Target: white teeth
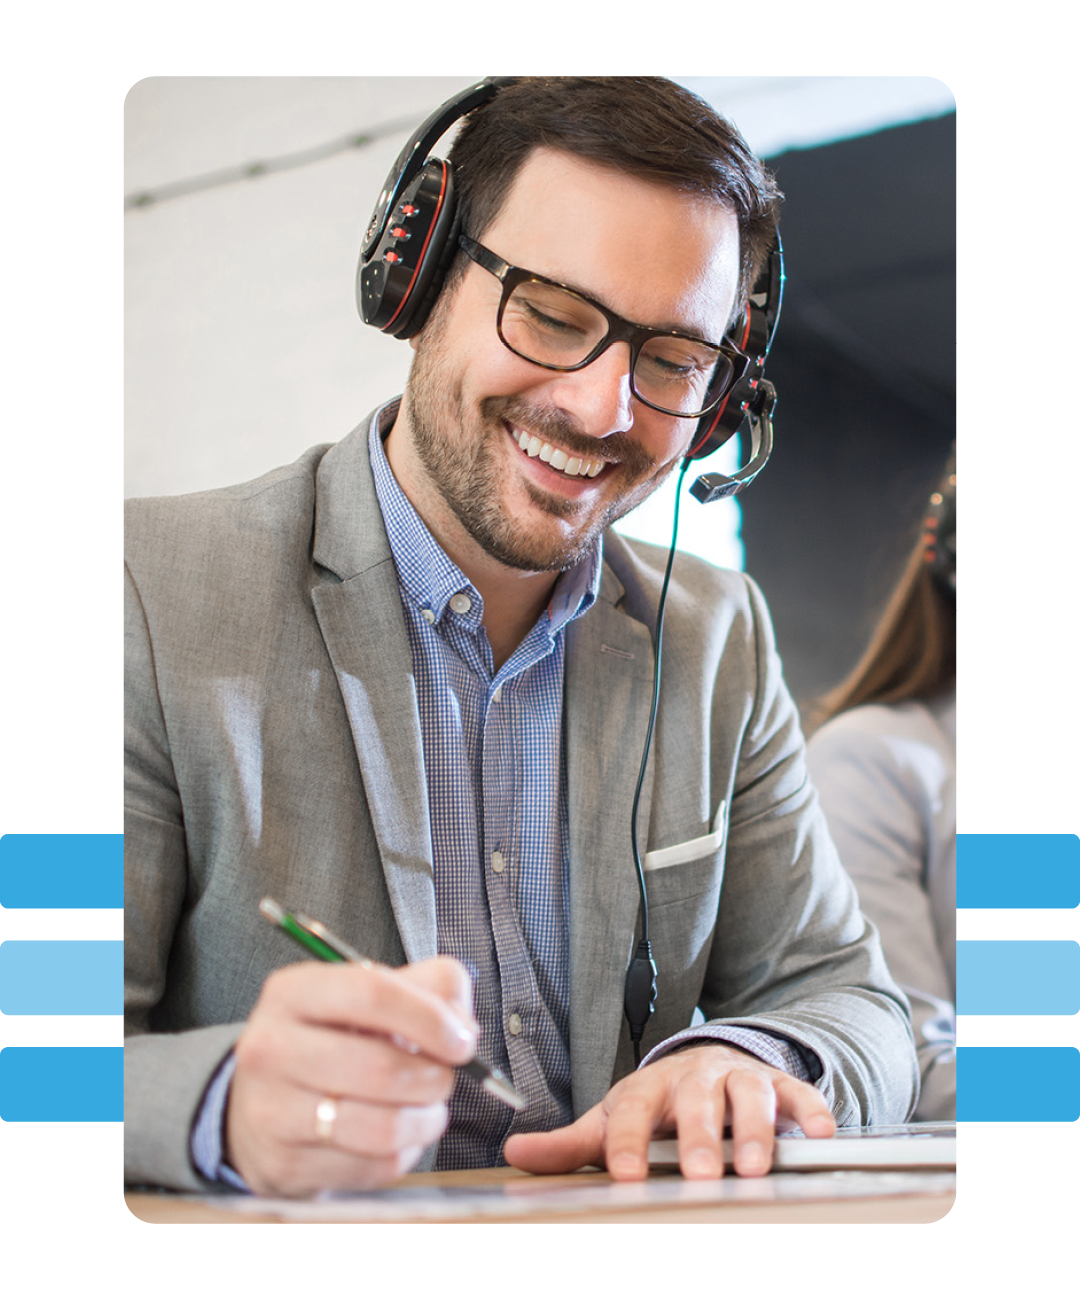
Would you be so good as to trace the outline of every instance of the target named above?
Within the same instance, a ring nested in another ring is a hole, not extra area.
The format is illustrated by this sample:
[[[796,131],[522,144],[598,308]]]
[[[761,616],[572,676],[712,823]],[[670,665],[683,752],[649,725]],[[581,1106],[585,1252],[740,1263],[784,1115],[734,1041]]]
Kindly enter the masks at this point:
[[[566,452],[543,441],[537,436],[521,430],[514,430],[514,436],[520,448],[531,458],[538,458],[569,476],[595,478],[604,467],[605,461],[570,457]]]

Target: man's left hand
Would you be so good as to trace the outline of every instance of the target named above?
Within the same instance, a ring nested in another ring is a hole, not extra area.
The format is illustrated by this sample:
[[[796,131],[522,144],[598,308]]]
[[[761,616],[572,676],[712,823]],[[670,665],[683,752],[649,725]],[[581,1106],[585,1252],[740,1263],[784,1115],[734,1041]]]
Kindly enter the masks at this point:
[[[777,1118],[797,1123],[808,1137],[830,1137],[836,1125],[822,1095],[815,1088],[727,1044],[706,1043],[668,1055],[619,1081],[603,1100],[570,1125],[549,1132],[513,1135],[503,1149],[507,1163],[532,1173],[564,1173],[588,1164],[605,1165],[615,1181],[642,1180],[648,1173],[648,1143],[655,1137],[677,1134],[680,1167],[685,1178],[719,1178],[724,1172],[722,1145],[725,1123],[732,1127],[735,1172],[743,1176],[763,1175],[771,1168]]]

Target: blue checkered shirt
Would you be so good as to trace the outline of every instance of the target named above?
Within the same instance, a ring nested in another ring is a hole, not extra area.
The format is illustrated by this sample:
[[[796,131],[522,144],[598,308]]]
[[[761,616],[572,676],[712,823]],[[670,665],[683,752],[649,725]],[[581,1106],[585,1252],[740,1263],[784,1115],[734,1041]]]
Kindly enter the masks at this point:
[[[437,1168],[477,1167],[501,1163],[502,1143],[511,1132],[553,1128],[572,1120],[569,1049],[568,818],[562,744],[564,628],[592,607],[601,572],[599,545],[557,580],[547,609],[497,672],[484,626],[481,594],[437,544],[394,479],[373,424],[371,455],[376,490],[397,570],[416,683],[432,833],[438,951],[458,958],[471,972],[483,1056],[509,1076],[528,1101],[525,1111],[514,1113],[461,1073],[450,1101],[451,1124],[439,1147]]]
[[[511,1133],[552,1129],[573,1120],[569,1050],[568,810],[562,736],[565,627],[594,603],[601,578],[601,544],[557,579],[548,608],[498,672],[484,628],[481,594],[440,548],[393,477],[378,432],[395,414],[391,405],[372,421],[370,448],[376,490],[397,572],[417,691],[431,824],[438,952],[461,960],[473,976],[475,1016],[481,1027],[481,1055],[511,1078],[527,1100],[526,1110],[514,1113],[460,1072],[450,1102],[450,1124],[438,1148],[437,1169],[484,1167],[502,1164],[502,1144]],[[730,1025],[689,1028],[652,1051],[642,1064],[691,1039],[717,1038],[749,1049],[769,1064],[805,1079],[809,1074],[795,1045],[770,1034]],[[243,1186],[221,1160],[220,1124],[231,1071],[231,1057],[210,1090],[193,1137],[193,1155],[201,1173]]]

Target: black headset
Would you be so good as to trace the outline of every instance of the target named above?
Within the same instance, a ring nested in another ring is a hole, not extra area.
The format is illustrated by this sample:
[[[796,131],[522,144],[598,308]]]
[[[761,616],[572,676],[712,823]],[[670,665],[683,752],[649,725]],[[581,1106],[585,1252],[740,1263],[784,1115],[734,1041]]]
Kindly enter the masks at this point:
[[[923,560],[936,586],[949,598],[954,601],[956,596],[956,469],[955,444],[947,469],[940,483],[929,499],[922,528]]]
[[[406,340],[419,332],[433,307],[458,248],[461,219],[455,196],[453,166],[429,152],[458,119],[490,100],[516,77],[489,77],[450,98],[424,121],[402,150],[386,180],[365,233],[356,279],[356,299],[363,321],[394,337]],[[764,368],[780,314],[784,280],[782,249],[778,234],[739,321],[728,330],[727,339],[744,357],[720,406],[701,419],[685,459],[699,459],[714,453],[748,420],[752,436],[750,461],[730,477],[715,472],[698,477],[689,490],[703,504],[737,494],[753,480],[767,462],[773,446],[772,413],[777,399],[774,387],[764,379]]]

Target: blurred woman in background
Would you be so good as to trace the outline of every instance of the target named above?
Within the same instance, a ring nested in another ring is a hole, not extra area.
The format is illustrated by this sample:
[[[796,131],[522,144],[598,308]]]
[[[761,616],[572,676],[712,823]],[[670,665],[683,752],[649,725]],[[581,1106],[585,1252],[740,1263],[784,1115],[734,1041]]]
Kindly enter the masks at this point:
[[[919,538],[863,656],[849,677],[821,701],[809,745],[809,767],[841,858],[858,889],[863,911],[879,929],[889,968],[910,999],[922,1078],[922,1094],[913,1120],[955,1120],[955,944],[956,808],[955,783],[955,465],[952,461],[930,503]]]

